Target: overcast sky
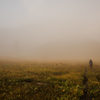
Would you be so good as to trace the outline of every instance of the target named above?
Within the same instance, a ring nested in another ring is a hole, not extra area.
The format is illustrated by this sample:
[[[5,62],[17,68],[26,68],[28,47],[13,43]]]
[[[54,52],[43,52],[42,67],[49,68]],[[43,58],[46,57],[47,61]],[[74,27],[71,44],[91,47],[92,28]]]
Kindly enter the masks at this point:
[[[94,47],[98,49],[98,45],[100,42],[100,0],[0,0],[0,51],[0,57],[19,57],[17,58],[24,57],[34,58],[36,57],[37,59],[40,58],[42,59],[44,56],[45,60],[47,56],[48,60],[50,57],[53,58],[57,59],[56,55],[60,53],[63,55],[68,53],[72,53],[72,51],[67,53],[68,45],[75,48],[76,45],[80,45],[79,46],[78,50],[81,49],[81,43],[85,43],[90,44],[90,42],[94,43],[96,45],[97,43],[97,47]],[[50,50],[51,48],[55,47],[55,44],[60,46],[56,46],[59,47],[54,49]],[[62,54],[63,49],[67,51]],[[55,55],[54,51],[55,52],[56,51],[60,51]],[[56,57],[52,57],[49,55],[53,55],[56,56]],[[47,49],[45,52],[45,48],[47,48],[48,46],[49,50]],[[66,56],[62,57],[63,59],[67,58]],[[85,54],[86,53],[90,52],[85,50]],[[90,56],[91,55],[90,53],[89,58],[95,56]],[[62,48],[62,51],[57,49]],[[81,57],[82,51],[81,52],[79,57]],[[98,53],[96,52],[100,52],[96,49],[97,51],[94,52]],[[40,57],[38,54],[43,55]],[[61,58],[59,54],[58,58]],[[95,59],[97,55],[98,54],[96,54]],[[72,55],[71,56],[73,59]],[[86,57],[85,55],[84,58]]]

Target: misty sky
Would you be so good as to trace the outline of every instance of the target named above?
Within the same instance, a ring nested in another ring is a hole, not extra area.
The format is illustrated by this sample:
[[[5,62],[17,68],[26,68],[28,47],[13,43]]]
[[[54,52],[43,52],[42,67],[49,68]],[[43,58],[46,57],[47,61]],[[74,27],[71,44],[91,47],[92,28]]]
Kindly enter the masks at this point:
[[[9,57],[16,58],[45,59],[62,59],[75,58],[73,59],[80,58],[89,58],[95,58],[99,59],[100,55],[99,50],[100,52],[100,4],[100,0],[0,0],[0,56],[1,58],[5,57],[5,58]]]

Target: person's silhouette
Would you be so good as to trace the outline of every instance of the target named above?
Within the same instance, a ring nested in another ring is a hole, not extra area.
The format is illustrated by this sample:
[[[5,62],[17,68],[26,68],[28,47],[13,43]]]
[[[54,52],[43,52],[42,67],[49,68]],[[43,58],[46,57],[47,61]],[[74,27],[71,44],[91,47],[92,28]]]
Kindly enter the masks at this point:
[[[92,68],[93,63],[91,59],[90,59],[89,63],[90,65],[91,70]]]

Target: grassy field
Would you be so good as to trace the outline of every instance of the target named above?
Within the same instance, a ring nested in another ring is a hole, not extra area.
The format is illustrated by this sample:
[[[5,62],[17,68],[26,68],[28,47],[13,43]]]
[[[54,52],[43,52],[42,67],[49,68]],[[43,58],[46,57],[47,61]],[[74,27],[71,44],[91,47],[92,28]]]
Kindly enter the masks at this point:
[[[83,95],[83,91],[84,87],[83,83],[84,79],[83,78],[86,65],[82,63],[77,63],[73,64],[69,63],[45,63],[19,62],[10,62],[0,61],[0,100],[79,100],[80,96]],[[89,85],[88,94],[91,96],[92,100],[100,100],[100,68],[99,64],[98,64],[93,65],[93,70],[90,69],[88,64],[88,67],[87,65],[88,71],[87,75],[88,81],[88,87]]]

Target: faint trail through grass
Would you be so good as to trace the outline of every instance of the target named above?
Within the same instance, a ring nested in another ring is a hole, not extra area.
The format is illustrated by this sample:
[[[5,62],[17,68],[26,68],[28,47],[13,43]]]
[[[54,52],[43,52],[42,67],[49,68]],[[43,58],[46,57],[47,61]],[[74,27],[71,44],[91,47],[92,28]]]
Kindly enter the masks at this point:
[[[83,94],[80,98],[80,100],[91,100],[93,99],[89,96],[88,91],[88,87],[89,89],[88,84],[88,80],[87,76],[88,70],[87,72],[87,67],[86,65],[85,70],[83,77],[83,86],[84,84]]]

